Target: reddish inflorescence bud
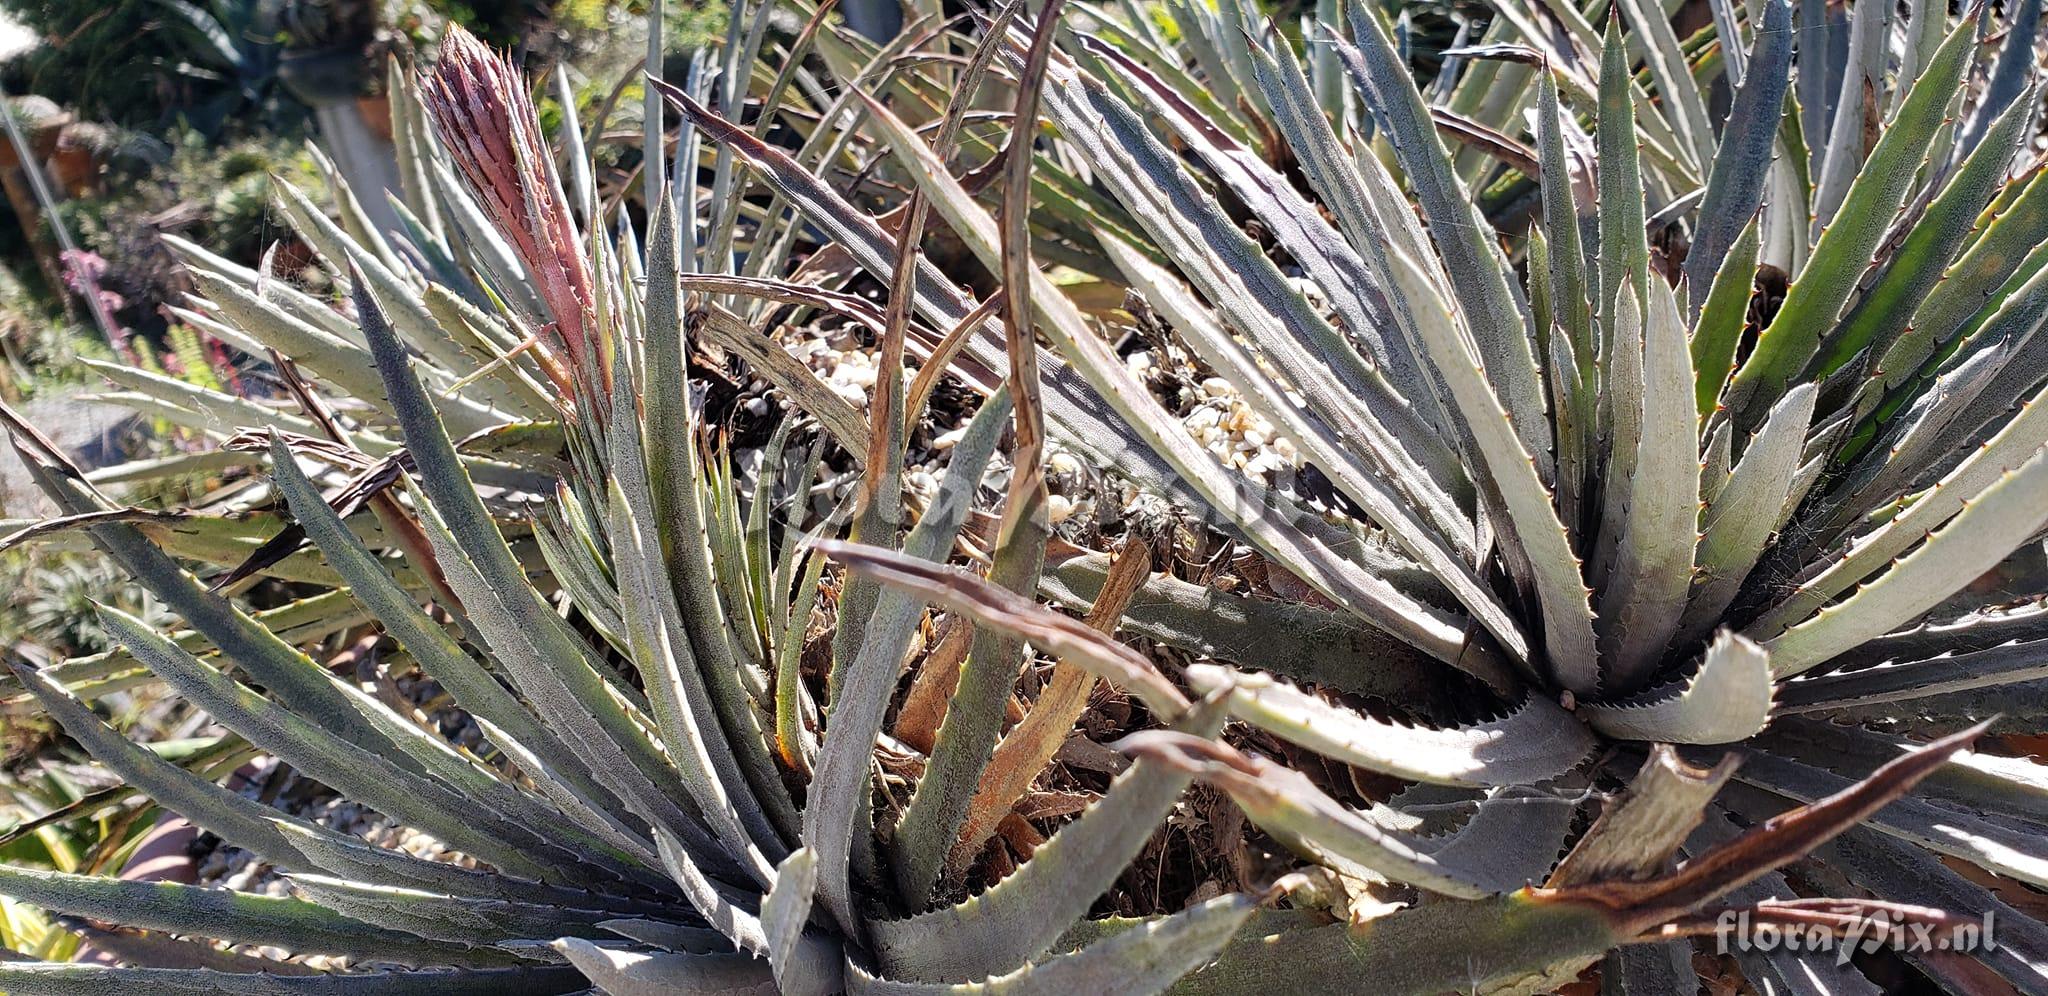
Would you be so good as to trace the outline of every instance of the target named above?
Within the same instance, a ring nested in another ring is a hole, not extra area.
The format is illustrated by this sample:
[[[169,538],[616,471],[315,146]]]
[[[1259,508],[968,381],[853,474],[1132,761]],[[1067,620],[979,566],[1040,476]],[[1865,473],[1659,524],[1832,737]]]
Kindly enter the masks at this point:
[[[485,211],[534,279],[538,294],[551,313],[554,341],[542,344],[562,349],[579,376],[600,364],[594,326],[595,285],[566,198],[554,173],[528,85],[517,68],[460,26],[450,26],[434,66],[419,73],[419,87],[431,125]],[[574,387],[558,380],[557,387],[569,395]]]

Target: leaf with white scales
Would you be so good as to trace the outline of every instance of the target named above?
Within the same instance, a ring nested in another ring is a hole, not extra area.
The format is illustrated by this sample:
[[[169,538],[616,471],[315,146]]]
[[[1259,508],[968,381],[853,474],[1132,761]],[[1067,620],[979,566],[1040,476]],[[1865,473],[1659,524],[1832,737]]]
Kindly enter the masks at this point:
[[[1323,700],[1271,675],[1240,672],[1211,664],[1195,664],[1186,669],[1188,683],[1203,694],[1223,693],[1230,714],[1296,744],[1341,761],[1406,779],[1446,785],[1483,786],[1527,784],[1553,777],[1574,767],[1592,751],[1595,742],[1584,726],[1556,703],[1534,694],[1500,718],[1470,726],[1437,730],[1373,718]]]
[[[1753,640],[1724,630],[1709,648],[1696,670],[1688,677],[1677,679],[1620,702],[1581,704],[1578,712],[1599,732],[1611,738],[1669,743],[1702,744],[1734,743],[1745,739],[1762,729],[1771,714],[1773,689],[1769,654]]]

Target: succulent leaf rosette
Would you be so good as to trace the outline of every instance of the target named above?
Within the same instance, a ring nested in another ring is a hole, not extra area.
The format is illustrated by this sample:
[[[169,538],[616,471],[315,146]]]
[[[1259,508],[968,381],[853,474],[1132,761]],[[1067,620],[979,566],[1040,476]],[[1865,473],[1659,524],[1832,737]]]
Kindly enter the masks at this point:
[[[112,651],[13,670],[1,692],[50,716],[121,785],[108,804],[161,806],[285,873],[289,896],[0,867],[0,896],[166,941],[102,965],[0,960],[7,993],[337,993],[1546,992],[1591,976],[1623,993],[1695,990],[1694,946],[1737,923],[1843,943],[1884,922],[1942,931],[1995,922],[1995,944],[1967,953],[1888,943],[1878,961],[1954,991],[2047,991],[2048,779],[2011,739],[2048,713],[2048,577],[2031,568],[2048,524],[2048,191],[2034,154],[2040,8],[1710,1],[1703,28],[1636,0],[1604,10],[1497,0],[1418,78],[1403,14],[1350,0],[1284,25],[1241,3],[1013,3],[952,18],[918,3],[900,36],[875,43],[807,2],[736,5],[730,33],[684,80],[646,79],[640,158],[592,157],[607,120],[545,134],[519,69],[461,32],[391,95],[401,190],[335,192],[325,208],[280,182],[277,207],[338,280],[335,297],[172,240],[198,288],[179,320],[277,368],[285,396],[260,400],[111,364],[112,397],[218,443],[206,452],[86,473],[11,410],[14,443],[61,514],[6,541],[95,546],[181,620],[170,633],[105,608]],[[159,680],[249,751],[445,844],[468,862],[427,861],[277,810],[114,730],[93,701]],[[1162,825],[1187,823],[1193,786],[1232,807],[1230,846],[1271,846],[1268,866],[1224,889],[1104,911]],[[339,675],[308,651],[369,634],[442,689],[484,736],[456,747],[408,703]],[[1120,702],[1113,778],[1055,817],[1026,807],[1102,694]],[[1762,992],[1879,992],[1847,959],[1734,945],[1734,971]],[[745,474],[704,406],[718,379],[743,369],[789,408]],[[1164,366],[1290,445],[1283,460],[1237,459],[1185,421]],[[788,333],[823,325],[873,349],[879,376],[854,398],[823,379]],[[1052,466],[1087,467],[1134,510],[1082,549]],[[1140,521],[1157,507],[1257,582],[1211,591],[1156,554],[1182,541]],[[191,510],[138,509],[121,497],[138,482],[200,469],[227,483]],[[942,394],[960,404],[936,484],[910,488],[909,452]],[[344,958],[328,972],[196,939]],[[289,582],[297,600],[256,608],[243,595],[259,579]],[[376,231],[361,199],[388,195],[404,227]]]

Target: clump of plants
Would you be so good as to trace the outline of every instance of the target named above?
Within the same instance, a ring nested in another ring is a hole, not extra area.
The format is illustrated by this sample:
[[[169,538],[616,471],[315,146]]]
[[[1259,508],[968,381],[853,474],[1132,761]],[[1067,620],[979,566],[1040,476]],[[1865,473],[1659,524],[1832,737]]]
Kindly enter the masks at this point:
[[[277,205],[346,291],[335,298],[175,241],[201,296],[179,319],[250,354],[275,354],[290,406],[264,404],[130,367],[101,366],[132,403],[221,443],[122,478],[224,465],[266,469],[269,480],[180,511],[132,508],[7,410],[17,447],[63,514],[19,540],[84,533],[189,628],[168,632],[107,608],[116,651],[13,669],[14,690],[134,791],[285,871],[295,892],[281,899],[8,866],[0,895],[146,931],[349,957],[347,971],[0,962],[8,992],[193,991],[873,992],[1554,991],[1593,967],[1622,992],[1696,988],[1689,946],[1732,913],[1779,928],[1845,934],[1881,913],[1940,928],[1994,909],[2000,942],[1977,965],[1907,949],[1896,957],[1937,984],[1971,992],[1985,969],[2026,992],[2048,985],[2048,932],[2026,912],[2043,886],[2040,768],[1983,744],[1994,708],[2023,730],[2041,714],[2044,611],[1971,588],[2048,527],[2043,187],[2029,165],[2038,8],[2020,9],[1977,86],[1984,12],[1864,5],[1802,24],[1783,0],[1716,8],[1714,25],[1680,39],[1659,7],[1617,3],[1603,31],[1572,10],[1497,4],[1491,26],[1420,89],[1381,11],[1358,3],[1287,33],[1228,1],[1170,7],[1172,32],[1130,6],[1007,5],[954,25],[930,14],[878,45],[798,2],[799,31],[770,31],[776,8],[744,10],[703,73],[649,84],[650,147],[638,197],[600,195],[569,114],[558,159],[515,67],[462,33],[392,98],[404,231],[376,231],[344,183],[326,209],[284,184]],[[97,687],[159,679],[248,745],[472,860],[432,862],[281,813],[130,741],[92,712]],[[1315,471],[1267,480],[1218,459],[1136,372],[1164,362],[1244,404]],[[382,634],[480,725],[483,743],[458,749],[402,703],[338,676],[304,651],[339,633]],[[1267,855],[1211,890],[1117,890],[1162,825],[1188,825],[1197,783],[1212,844]],[[789,406],[749,481],[733,469],[703,413],[743,370]],[[857,329],[884,373],[859,403],[825,384],[779,334],[817,325]],[[1103,529],[1055,528],[1047,468],[1088,463],[1143,498]],[[973,400],[929,495],[906,488],[906,449],[940,384]],[[1238,594],[1203,589],[1173,563],[1172,519],[1229,542]],[[1869,986],[1850,967],[1747,954],[1736,959],[1753,987]],[[1064,750],[1075,727],[1113,731],[1114,777],[1091,789]],[[305,597],[255,614],[233,596],[258,577],[293,581]],[[1087,804],[1047,817],[1033,788],[1057,779]],[[1122,540],[1079,551],[1054,533]]]

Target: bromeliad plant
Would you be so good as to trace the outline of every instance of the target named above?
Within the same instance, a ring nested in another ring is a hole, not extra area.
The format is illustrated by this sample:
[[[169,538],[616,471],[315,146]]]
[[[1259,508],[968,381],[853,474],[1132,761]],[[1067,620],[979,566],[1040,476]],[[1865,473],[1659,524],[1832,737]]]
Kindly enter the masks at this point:
[[[1174,6],[1171,33],[1138,10],[1005,7],[964,35],[927,16],[880,48],[826,23],[821,10],[769,60],[771,8],[735,19],[715,72],[649,90],[650,150],[666,98],[683,112],[674,177],[650,156],[641,228],[602,193],[572,121],[558,170],[516,72],[459,33],[423,85],[394,87],[404,232],[377,232],[341,183],[337,223],[287,187],[279,205],[349,291],[343,306],[184,246],[202,294],[184,320],[276,365],[295,411],[108,367],[132,404],[221,437],[226,453],[87,476],[10,412],[16,445],[63,514],[25,538],[88,536],[191,627],[168,636],[108,610],[119,651],[15,672],[14,681],[129,788],[289,873],[298,895],[278,898],[5,868],[0,893],[66,913],[157,931],[346,956],[374,969],[327,976],[205,948],[211,968],[0,963],[6,992],[1021,992],[1550,990],[1632,941],[1677,953],[1729,903],[1762,922],[1840,930],[1879,910],[1943,924],[1953,912],[1998,909],[1993,969],[2029,992],[2048,986],[2043,928],[1944,858],[2038,886],[2042,780],[2030,763],[1965,751],[1982,726],[1920,745],[1916,721],[1973,718],[1975,690],[1997,686],[2026,718],[2043,614],[2030,608],[1913,627],[2048,523],[2038,407],[2006,412],[2035,389],[2037,183],[2004,184],[2031,112],[2025,55],[2002,55],[1977,103],[1960,105],[1978,24],[1919,6],[1896,47],[1889,8],[1808,25],[1817,78],[1836,30],[1855,41],[1836,103],[1791,101],[1792,17],[1767,0],[1686,41],[1627,3],[1604,41],[1575,13],[1510,6],[1424,97],[1372,10],[1311,29],[1309,66],[1237,7]],[[1150,574],[1142,541],[1108,558],[1053,546],[1043,468],[1056,445],[1177,502],[1319,592],[1318,604],[1273,605]],[[152,676],[254,748],[476,860],[478,869],[423,860],[273,811],[112,732],[88,700]],[[1047,260],[1127,293],[1294,442],[1331,494],[1290,494],[1224,466],[1190,438],[1099,334],[1130,319],[1038,265]],[[1322,872],[1128,921],[1087,916],[1197,778]],[[1153,726],[1120,742],[1131,767],[1004,879],[956,903],[963,872],[1065,739],[1099,679],[1124,689]],[[780,389],[859,465],[860,483],[840,514],[807,513],[818,456],[795,460],[786,424],[751,490],[706,451],[688,365],[714,346]],[[373,624],[486,731],[478,750],[452,748],[406,706],[337,678],[300,649]],[[893,372],[861,413],[767,334],[796,311],[869,329]],[[922,508],[903,502],[905,441],[943,371],[984,396]],[[1248,726],[1417,786],[1359,810],[1243,744]],[[151,474],[268,461],[272,490],[236,483],[189,514],[123,508],[106,490]],[[927,716],[920,745],[886,740],[891,780],[921,751],[907,806],[874,791],[879,743],[930,604],[972,627],[926,652],[897,712]],[[1612,956],[1605,977],[1628,989],[1689,984],[1685,958]],[[827,662],[805,663],[824,559],[842,562]],[[1004,726],[1027,645],[1060,661],[1022,721]],[[251,615],[227,597],[261,576],[316,586],[302,601]],[[1211,658],[1174,675],[1106,635],[1120,628]],[[912,192],[878,218],[834,184],[843,174]],[[1759,258],[1793,276],[1746,336]],[[981,482],[1008,427],[1011,470],[1000,510],[983,508]],[[1742,743],[1724,763],[1700,770],[1664,746]],[[1533,212],[1521,278],[1497,237]],[[1627,785],[1574,842],[1579,798]],[[1756,958],[1752,976],[1810,979],[1806,965]],[[944,564],[963,545],[989,561],[988,579]],[[1726,79],[1736,110],[1715,123],[1705,91]],[[1038,592],[1088,610],[1085,624],[1034,603]],[[973,261],[925,258],[944,233]],[[2031,52],[2033,21],[2022,18],[2007,52]],[[179,560],[226,571],[204,585]]]
[[[1649,744],[1743,744],[1733,781],[1693,843],[1838,790],[1928,732],[2003,710],[2024,728],[2043,691],[2041,609],[1967,589],[2048,527],[2048,436],[2038,418],[2044,187],[2018,159],[2033,132],[2038,9],[2024,4],[1980,88],[1971,80],[1984,14],[1860,5],[1841,22],[1815,7],[1796,30],[1789,4],[1715,5],[1716,27],[1681,41],[1656,7],[1618,5],[1604,37],[1574,10],[1499,3],[1484,44],[1462,50],[1425,95],[1372,8],[1305,28],[1308,71],[1280,32],[1230,1],[1173,5],[1170,30],[1133,5],[1077,12],[1052,54],[1005,11],[984,26],[1009,46],[991,64],[1043,95],[1043,124],[1028,101],[970,157],[956,147],[958,107],[985,70],[979,59],[945,77],[907,72],[893,50],[821,49],[867,118],[855,131],[878,147],[866,170],[916,191],[907,210],[876,220],[839,195],[798,155],[770,146],[684,94],[678,106],[877,280],[901,271],[927,204],[1016,303],[1064,362],[1039,369],[1048,435],[1196,511],[1382,635],[1371,668],[1342,670],[1242,655],[1280,678],[1198,666],[1186,678],[1240,720],[1340,761],[1414,781],[1502,792],[1572,772],[1623,779]],[[1972,754],[1912,800],[1888,807],[1814,863],[1811,876],[1926,905],[2011,910],[1948,861],[2043,887],[2036,765]],[[1141,303],[1328,480],[1332,514],[1220,464],[1182,429],[1110,346],[1130,319],[1021,262],[1027,211],[1033,251]],[[1146,733],[1125,747],[1207,779],[1298,852],[1354,873],[1470,897],[1485,884],[1392,857],[1332,854],[1264,762],[1210,741]],[[1365,989],[1529,983],[1519,969],[1462,952],[1442,976],[1382,974],[1394,925],[1442,908],[1424,905],[1329,943],[1347,955],[1317,961],[1285,941],[1230,952],[1203,977],[1276,978],[1301,970]],[[1495,720],[1432,731],[1362,715],[1288,684],[1287,677],[1397,701],[1435,667],[1461,670],[1500,695]],[[940,337],[920,345],[1000,370],[1002,335],[947,273],[919,263],[914,305]],[[906,901],[922,902],[929,881],[916,857],[950,845],[957,809],[920,824],[916,800],[894,839]],[[1567,836],[1526,808],[1514,839],[1544,868]],[[1992,960],[2021,989],[2044,985],[2042,935],[2028,925],[2028,952]],[[1683,957],[1614,962],[1614,972],[1689,973]],[[1725,118],[1708,114],[1715,87],[1730,97]]]

